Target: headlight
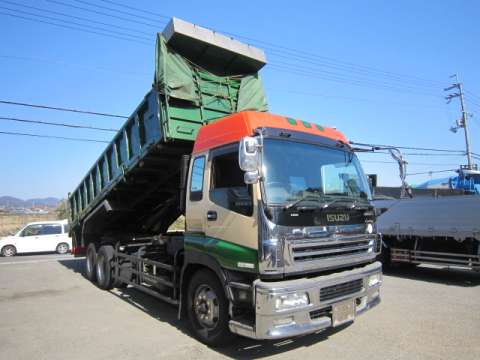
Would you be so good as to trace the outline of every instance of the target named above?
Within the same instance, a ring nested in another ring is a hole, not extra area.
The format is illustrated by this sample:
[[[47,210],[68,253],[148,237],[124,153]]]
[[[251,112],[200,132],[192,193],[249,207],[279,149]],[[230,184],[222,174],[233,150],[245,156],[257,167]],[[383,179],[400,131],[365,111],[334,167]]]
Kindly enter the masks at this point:
[[[367,223],[365,229],[366,233],[368,234],[372,234],[374,231],[374,225],[371,223]]]
[[[275,298],[275,310],[283,310],[296,308],[305,306],[309,304],[309,298],[307,293],[289,293],[291,294],[280,295]]]
[[[382,277],[381,273],[377,273],[377,274],[370,275],[368,279],[368,286],[371,287],[375,286],[376,285],[381,283],[382,281]]]

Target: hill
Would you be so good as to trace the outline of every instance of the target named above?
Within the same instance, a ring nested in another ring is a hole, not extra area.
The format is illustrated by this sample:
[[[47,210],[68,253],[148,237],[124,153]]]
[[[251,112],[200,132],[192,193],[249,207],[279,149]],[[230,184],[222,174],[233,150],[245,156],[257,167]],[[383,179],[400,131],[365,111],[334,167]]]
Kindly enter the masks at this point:
[[[52,197],[42,198],[37,198],[29,199],[25,200],[10,196],[0,196],[0,207],[19,208],[30,208],[35,206],[46,207],[53,207],[51,208],[57,207],[61,199],[56,198]]]

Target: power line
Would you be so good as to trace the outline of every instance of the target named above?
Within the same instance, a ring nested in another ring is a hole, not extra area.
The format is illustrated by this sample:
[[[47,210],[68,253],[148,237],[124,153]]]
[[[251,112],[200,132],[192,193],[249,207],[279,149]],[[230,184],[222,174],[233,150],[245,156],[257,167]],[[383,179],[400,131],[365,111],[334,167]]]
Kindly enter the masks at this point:
[[[435,80],[427,79],[415,76],[391,72],[378,69],[368,66],[356,64],[312,53],[297,49],[290,48],[285,46],[233,33],[222,31],[226,35],[262,44],[263,47],[272,49],[275,51],[282,53],[288,53],[288,58],[296,57],[296,58],[315,61],[323,66],[343,67],[347,69],[361,73],[375,73],[379,76],[386,77],[392,79],[414,82],[419,83],[430,84],[430,86],[443,86],[444,82]],[[140,8],[126,5],[112,0],[100,0],[117,6],[144,13],[151,14],[165,18],[169,18],[169,16],[165,14],[155,13],[151,11],[146,11]],[[128,13],[131,16],[139,16],[139,15]],[[324,62],[319,62],[319,59],[324,59]],[[84,1],[76,0],[80,2],[86,2]]]
[[[442,109],[444,107],[438,106],[412,103],[408,103],[393,101],[387,101],[379,99],[380,100],[373,99],[352,97],[348,96],[342,96],[310,92],[291,90],[280,89],[274,88],[266,88],[267,92],[277,92],[282,93],[295,94],[305,96],[321,97],[330,98],[335,98],[355,101],[370,102],[378,102],[394,104],[405,106],[409,106],[420,107],[418,106],[426,107]]]
[[[72,26],[62,24],[52,23],[51,21],[47,21],[14,14],[2,12],[0,12],[0,15],[8,16],[34,22],[46,24],[50,25],[69,29],[98,35],[116,39],[121,40],[144,44],[145,45],[150,45],[150,44],[119,36],[109,34],[91,30],[89,30]]]
[[[60,111],[79,113],[84,114],[102,116],[107,117],[120,118],[127,119],[129,116],[125,116],[107,113],[88,111],[90,110],[85,110],[69,108],[60,107],[56,107],[44,105],[26,103],[20,102],[16,102],[5,100],[0,100],[0,104],[5,104],[10,105],[30,107],[37,108]]]
[[[465,156],[465,152],[456,154],[454,153],[414,153],[402,152],[402,155],[409,156],[415,156],[426,157],[426,156],[430,157],[435,156],[440,157],[438,156],[445,157],[461,157]],[[363,152],[359,153],[362,155],[381,154],[391,155],[390,154],[389,152],[375,151],[373,152]]]
[[[131,77],[139,79],[144,79],[149,78],[152,76],[146,73],[134,72],[123,69],[119,70],[114,70],[110,68],[99,66],[87,66],[69,62],[55,60],[40,58],[35,58],[22,56],[10,55],[4,55],[0,54],[0,58],[3,58],[12,60],[31,61],[39,63],[43,63],[47,64],[67,66],[79,68],[91,71],[98,71],[112,73],[116,74],[116,76]]]
[[[49,135],[33,134],[28,133],[12,132],[0,131],[0,134],[18,136],[36,137],[41,138],[46,138],[57,139],[75,141],[91,142],[100,143],[109,143],[109,141],[98,140],[94,139],[79,138],[73,137],[66,137]]]
[[[472,97],[467,95],[466,97],[469,101],[470,104],[476,106],[474,107],[480,108],[480,102],[478,103],[475,101],[474,101]]]
[[[131,13],[112,8],[96,4],[92,4],[91,2],[87,1],[79,0],[75,0],[76,2],[95,7],[99,8],[116,12],[127,15],[132,15]],[[150,21],[156,21],[156,19],[152,19],[152,18],[139,15],[134,15],[138,18],[141,18]],[[163,18],[170,19],[170,17],[165,15],[157,15]]]
[[[288,55],[289,58],[294,58],[306,60],[309,59],[314,61],[314,63],[320,64],[325,66],[327,64],[338,67],[343,67],[351,71],[363,72],[364,74],[377,73],[377,76],[382,76],[393,80],[394,79],[406,81],[420,81],[429,82],[432,84],[438,84],[435,86],[441,86],[445,83],[439,81],[429,80],[411,76],[376,69],[371,67],[345,62],[340,60],[322,56],[313,53],[309,53],[298,49],[294,49],[275,44],[270,43],[260,40],[244,37],[246,36],[232,34],[227,32],[223,32],[226,34],[232,35],[238,38],[249,39],[259,43],[267,44],[267,50],[270,44],[275,52],[275,48],[284,49]],[[325,62],[318,62],[319,58],[328,60]],[[305,54],[303,57],[298,54]]]
[[[423,163],[411,162],[407,162],[409,166],[455,166],[458,164],[440,163]],[[370,163],[389,164],[398,164],[398,162],[392,161],[385,161],[367,160],[361,160],[362,163]]]
[[[466,154],[464,153],[460,154],[453,154],[443,153],[439,154],[425,153],[403,153],[403,155],[412,156],[429,156],[427,157],[434,156],[443,156],[441,157],[447,156],[462,157]]]
[[[84,29],[88,29],[86,30],[92,29],[96,31],[100,31],[117,36],[121,36],[122,38],[127,37],[126,39],[131,39],[129,40],[135,39],[148,41],[151,39],[141,36],[139,36],[113,30],[105,29],[106,28],[91,25],[87,25],[67,20],[61,19],[57,17],[42,15],[37,14],[26,11],[0,6],[0,9],[11,11],[17,14],[19,13],[27,15],[34,16],[34,18],[38,18],[56,21],[68,24],[68,26],[72,27],[72,25],[77,28]],[[148,44],[147,43],[142,41],[142,43]]]
[[[144,13],[161,17],[169,19],[170,18],[168,15],[157,13],[152,11],[148,11],[123,4],[117,3],[113,1],[107,0],[100,0],[100,1],[108,3],[121,7]]]
[[[331,77],[322,77],[315,73],[321,79],[358,85],[365,86],[366,83],[371,86],[378,88],[380,85],[383,89],[396,90],[400,87],[405,87],[411,90],[409,92],[413,91],[420,85],[416,84],[414,87],[401,84],[383,83],[378,83],[378,81],[365,78],[345,78],[344,75],[331,72],[327,72],[320,70],[316,70],[325,74],[325,73]],[[298,67],[288,68],[291,65],[287,63],[286,67],[280,68],[281,71],[293,73],[297,75],[302,75],[309,76],[313,74],[304,70],[299,70]],[[54,3],[80,9],[86,11],[97,13],[106,16],[111,16],[119,18],[110,14],[80,7],[54,0],[46,0]],[[101,31],[105,31],[119,35],[137,38],[143,40],[147,40],[147,38],[142,37],[98,27],[93,27],[89,27]],[[110,11],[116,11],[136,17],[140,17],[138,15],[102,6],[85,1],[78,0],[78,2],[106,9]],[[85,24],[73,23],[73,24],[84,28],[80,28],[69,27],[75,30],[84,30]],[[56,21],[66,22],[65,20],[51,17],[45,17],[48,19]],[[22,12],[35,16],[43,16],[26,12]],[[113,2],[109,2],[118,6],[122,6],[123,5]],[[55,12],[64,16],[69,16],[62,13]],[[130,19],[120,18],[123,20],[132,20]],[[138,31],[136,30],[128,29],[128,31]],[[162,15],[162,17],[169,18],[165,15]],[[112,24],[105,24],[108,26],[112,26]],[[100,32],[100,35],[107,35]],[[138,43],[146,44],[143,41]],[[6,8],[10,11],[14,11],[14,10]],[[28,18],[26,20],[32,20],[34,19]],[[279,65],[272,64],[274,67]],[[83,22],[86,19],[81,18]],[[59,24],[51,24],[54,25],[59,26]],[[423,94],[427,96],[432,94]],[[398,81],[396,78],[392,80]],[[291,58],[291,54],[290,56],[287,58]]]
[[[465,152],[462,150],[445,149],[429,148],[412,147],[402,146],[391,145],[369,144],[350,141],[350,143],[354,145],[370,147],[377,148],[395,148],[409,150],[427,151],[438,152],[460,153],[464,154]]]
[[[289,59],[296,58],[302,61],[326,67],[341,69],[344,71],[379,77],[383,77],[384,82],[386,78],[390,83],[385,85],[398,87],[402,86],[405,87],[405,84],[391,84],[392,81],[403,83],[408,82],[410,88],[437,87],[444,84],[443,82],[422,78],[414,76],[395,73],[376,69],[371,67],[344,62],[334,59],[321,56],[296,49],[294,49],[256,39],[246,37],[241,35],[224,32],[226,34],[239,38],[243,38],[252,41],[258,42],[267,45],[266,48],[270,48],[272,52],[277,52],[276,56],[282,56]],[[95,4],[89,1],[80,0],[75,1],[92,6],[122,13],[132,17],[142,18],[154,21],[151,17],[146,17],[130,12],[120,10]],[[168,15],[146,11],[140,8],[130,6],[110,0],[101,0],[104,2],[135,11],[155,15],[166,19],[170,18]],[[318,62],[319,58],[327,59],[328,61]],[[286,52],[290,52],[288,56],[282,55]],[[334,73],[336,76],[343,75]],[[58,1],[48,0],[58,3]],[[365,81],[369,79],[362,79]]]
[[[343,74],[336,72],[322,70],[318,67],[302,66],[300,70],[297,64],[293,65],[291,63],[277,60],[273,63],[268,64],[273,65],[279,67],[286,67],[295,70],[299,70],[304,72],[308,72],[324,74],[337,77],[341,79],[348,80],[352,79],[352,80],[368,82],[385,86],[400,88],[406,88],[412,90],[425,90],[411,85],[405,85],[401,83],[396,84],[384,79],[371,79],[364,77],[358,77],[358,75],[353,75]]]
[[[375,74],[361,70],[350,69],[338,64],[332,63],[326,63],[317,60],[319,59],[312,60],[308,58],[300,58],[299,61],[310,64],[316,65],[314,68],[310,67],[310,69],[316,70],[324,67],[334,69],[344,73],[348,76],[349,73],[355,74],[355,76],[361,75],[362,76],[369,76],[374,79],[377,78],[382,81],[386,81],[395,83],[399,84],[396,86],[406,86],[418,88],[438,88],[438,86],[428,85],[415,82],[399,78],[393,78],[381,75]],[[295,58],[295,54],[282,54],[282,52],[269,48],[271,49],[266,49],[275,56],[287,59]],[[293,65],[298,67],[297,61]],[[302,70],[308,67],[302,66]],[[287,64],[292,65],[291,62]],[[346,75],[341,73],[340,73],[340,75]],[[276,60],[278,62],[282,61]]]
[[[421,172],[405,174],[408,176],[421,175],[437,173],[452,172],[454,172],[458,169],[448,169],[444,170],[439,170],[435,171]]]
[[[288,72],[296,75],[300,75],[311,78],[312,76],[320,79],[340,83],[360,86],[393,91],[407,93],[414,93],[428,96],[432,96],[436,97],[438,95],[403,90],[393,86],[379,84],[372,81],[373,80],[368,80],[368,82],[357,80],[350,80],[347,78],[343,78],[336,76],[322,76],[318,73],[306,71],[299,69],[294,69],[291,67],[282,66],[273,64],[269,64],[268,68],[275,71]]]
[[[112,27],[133,32],[135,32],[146,35],[152,35],[152,33],[141,31],[134,29],[109,23],[102,22],[82,17],[70,15],[52,10],[49,10],[27,5],[14,2],[6,0],[0,0],[2,2],[16,6],[34,10],[45,13],[50,14],[54,14],[69,18],[75,19],[79,20],[98,24]]]
[[[61,123],[49,122],[37,120],[32,120],[22,119],[11,117],[1,117],[0,115],[0,120],[8,121],[12,121],[25,123],[29,123],[43,125],[56,126],[72,128],[81,129],[97,130],[102,131],[116,132],[119,130],[108,128],[102,128],[83,125],[71,124]]]
[[[158,25],[161,25],[161,23],[157,24],[145,23],[147,22],[133,20],[133,19],[110,14],[108,13],[87,8],[66,3],[61,1],[53,0],[46,0],[47,2],[54,3],[58,5],[64,6],[77,9],[96,14],[109,17],[119,19],[128,22],[135,23],[147,26],[153,27],[158,29]]]
[[[477,101],[480,101],[480,96],[477,95],[471,91],[465,91],[466,94],[471,97],[477,99]]]

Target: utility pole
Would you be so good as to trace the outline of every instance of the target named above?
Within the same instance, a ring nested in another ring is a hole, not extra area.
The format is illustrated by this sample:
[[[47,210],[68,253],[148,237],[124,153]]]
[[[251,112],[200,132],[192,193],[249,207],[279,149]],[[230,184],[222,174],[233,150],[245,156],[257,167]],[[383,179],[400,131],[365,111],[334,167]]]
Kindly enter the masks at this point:
[[[451,75],[451,78],[455,78],[455,82],[449,87],[444,89],[444,91],[450,91],[456,88],[458,91],[445,97],[445,98],[449,104],[453,98],[459,97],[461,106],[462,118],[456,122],[456,126],[449,129],[453,132],[456,133],[459,128],[463,128],[464,130],[466,146],[466,152],[469,170],[474,170],[474,164],[472,160],[472,156],[470,146],[470,136],[468,126],[468,114],[465,108],[464,94],[463,89],[463,84],[459,82],[457,74]]]

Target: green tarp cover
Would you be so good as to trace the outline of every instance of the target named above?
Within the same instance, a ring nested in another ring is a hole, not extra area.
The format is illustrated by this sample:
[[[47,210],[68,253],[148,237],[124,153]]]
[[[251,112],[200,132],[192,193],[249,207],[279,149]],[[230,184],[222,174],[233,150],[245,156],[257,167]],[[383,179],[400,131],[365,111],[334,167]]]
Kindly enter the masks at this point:
[[[164,37],[160,34],[157,35],[154,87],[159,91],[171,97],[188,101],[200,106],[206,95],[212,95],[212,88],[224,88],[218,92],[218,96],[223,98],[227,97],[235,107],[231,109],[231,112],[237,112],[247,110],[264,111],[268,110],[267,102],[262,83],[258,73],[229,76],[218,76],[198,67],[190,61],[177,53],[168,46]]]

